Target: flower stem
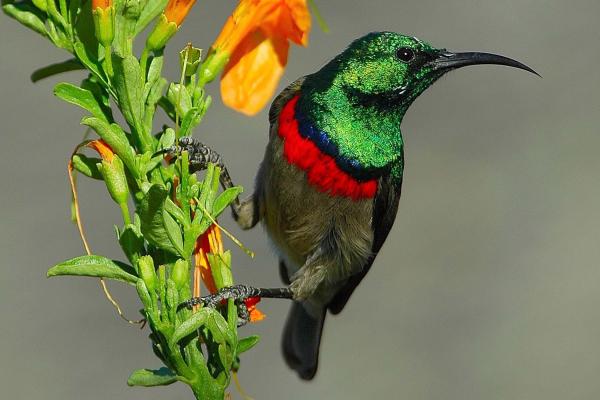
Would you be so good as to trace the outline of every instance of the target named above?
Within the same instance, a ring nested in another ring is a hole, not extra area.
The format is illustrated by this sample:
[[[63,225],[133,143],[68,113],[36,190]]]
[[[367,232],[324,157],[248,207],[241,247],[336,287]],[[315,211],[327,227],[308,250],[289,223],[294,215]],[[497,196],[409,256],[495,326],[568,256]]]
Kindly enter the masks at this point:
[[[112,51],[111,46],[105,46],[105,51],[104,60],[103,65],[104,63],[104,68],[109,78],[109,80],[112,79],[112,78],[114,74],[112,62]]]
[[[123,203],[119,204],[122,215],[124,222],[125,225],[127,225],[131,224],[131,219],[130,214],[127,203]]]

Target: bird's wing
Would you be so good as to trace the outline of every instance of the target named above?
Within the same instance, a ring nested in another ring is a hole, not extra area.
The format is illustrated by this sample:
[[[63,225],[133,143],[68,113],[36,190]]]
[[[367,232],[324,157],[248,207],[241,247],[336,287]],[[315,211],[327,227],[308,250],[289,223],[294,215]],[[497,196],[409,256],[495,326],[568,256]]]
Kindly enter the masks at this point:
[[[374,200],[372,227],[374,234],[372,249],[372,254],[359,274],[352,276],[344,286],[340,289],[332,300],[328,305],[328,308],[332,314],[337,314],[342,311],[353,292],[369,270],[377,254],[381,248],[390,231],[396,217],[401,191],[401,184],[396,184],[392,183],[390,177],[384,177],[379,180],[378,190]]]

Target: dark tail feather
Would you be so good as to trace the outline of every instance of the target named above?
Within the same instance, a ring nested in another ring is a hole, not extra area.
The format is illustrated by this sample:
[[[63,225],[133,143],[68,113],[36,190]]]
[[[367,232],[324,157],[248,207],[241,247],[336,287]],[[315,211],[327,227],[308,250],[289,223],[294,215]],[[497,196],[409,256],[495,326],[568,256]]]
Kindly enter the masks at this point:
[[[308,313],[302,304],[298,302],[294,302],[289,313],[283,335],[282,348],[284,357],[289,367],[296,371],[301,379],[310,380],[315,376],[318,365],[319,349],[324,321],[327,309],[324,307],[317,311],[315,316]]]

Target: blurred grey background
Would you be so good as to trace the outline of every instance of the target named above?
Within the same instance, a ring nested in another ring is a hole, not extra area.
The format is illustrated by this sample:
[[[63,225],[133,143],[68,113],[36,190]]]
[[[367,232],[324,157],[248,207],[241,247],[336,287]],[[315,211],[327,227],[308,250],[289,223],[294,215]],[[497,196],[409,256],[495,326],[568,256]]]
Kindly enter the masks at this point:
[[[261,345],[243,357],[240,379],[247,392],[256,399],[597,399],[600,395],[600,156],[600,44],[600,3],[596,0],[561,0],[494,1],[386,0],[352,1],[317,1],[332,30],[326,35],[314,24],[309,48],[293,48],[281,88],[298,76],[314,71],[356,37],[373,30],[390,30],[413,34],[442,48],[498,52],[529,64],[543,75],[544,79],[510,68],[484,66],[462,69],[442,79],[416,102],[403,122],[407,163],[402,199],[397,221],[371,272],[358,289],[343,314],[329,319],[324,334],[320,370],[314,382],[302,383],[286,367],[280,355],[280,332],[288,306],[285,301],[262,301],[268,319],[243,331],[262,335]],[[185,385],[154,389],[127,388],[125,380],[135,368],[160,366],[150,349],[147,333],[120,321],[94,279],[45,279],[47,267],[84,252],[70,219],[66,160],[85,130],[78,123],[83,111],[53,98],[52,87],[58,80],[80,81],[80,72],[32,84],[28,75],[39,66],[64,59],[66,55],[4,15],[0,18],[0,164],[3,178],[0,194],[0,355],[0,399],[192,399]],[[196,135],[223,154],[236,181],[250,189],[267,137],[266,111],[251,119],[235,113],[216,101]],[[80,178],[84,222],[95,253],[121,258],[111,227],[120,217],[102,185]],[[177,50],[188,41],[207,48],[236,2],[200,0],[171,46],[167,59],[169,79],[178,78]],[[241,233],[228,218],[221,221],[258,254],[253,261],[236,249],[234,263],[237,281],[266,286],[278,284],[276,261],[261,228]],[[129,316],[136,317],[139,305],[133,289],[112,283],[111,288]]]

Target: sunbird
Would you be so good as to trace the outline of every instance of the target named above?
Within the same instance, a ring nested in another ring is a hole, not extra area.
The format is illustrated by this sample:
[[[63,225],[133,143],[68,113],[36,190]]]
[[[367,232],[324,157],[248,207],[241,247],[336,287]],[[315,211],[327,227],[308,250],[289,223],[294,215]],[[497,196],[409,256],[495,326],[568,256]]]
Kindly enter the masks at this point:
[[[495,64],[518,68],[537,74],[533,69],[517,61],[500,55],[477,52],[456,53],[434,47],[414,37],[391,32],[372,32],[360,38],[316,72],[294,81],[275,98],[269,112],[269,140],[256,178],[254,194],[242,201],[237,198],[232,205],[234,218],[242,229],[249,229],[262,222],[280,257],[280,274],[287,287],[270,289],[239,285],[223,289],[214,295],[188,300],[187,305],[202,304],[215,306],[226,297],[241,300],[252,296],[293,299],[283,335],[282,346],[285,361],[302,379],[311,380],[317,371],[321,335],[327,313],[337,314],[341,312],[355,289],[370,269],[395,220],[400,197],[404,167],[404,146],[401,128],[403,117],[414,100],[443,75],[454,69],[477,64]],[[209,161],[222,167],[221,185],[231,187],[232,181],[219,155],[195,139],[181,138],[178,145],[171,148],[171,152],[188,150],[192,172],[206,168]]]

